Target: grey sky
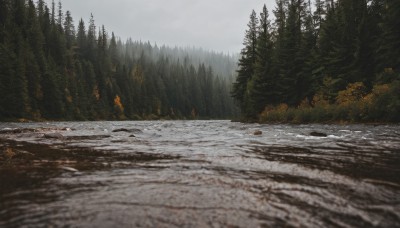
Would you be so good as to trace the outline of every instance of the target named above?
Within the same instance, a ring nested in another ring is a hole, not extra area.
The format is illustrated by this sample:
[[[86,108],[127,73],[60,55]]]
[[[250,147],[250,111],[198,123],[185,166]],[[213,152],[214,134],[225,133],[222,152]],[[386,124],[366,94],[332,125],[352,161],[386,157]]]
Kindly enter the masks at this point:
[[[104,25],[109,32],[113,31],[118,36],[124,40],[130,36],[134,40],[150,41],[159,45],[165,44],[171,46],[191,46],[200,47],[211,50],[234,53],[238,53],[242,47],[244,32],[253,8],[258,14],[266,3],[271,15],[275,4],[275,0],[62,0],[63,11],[70,10],[76,23],[81,17],[87,23],[89,19],[90,13],[93,13],[95,21],[98,26]],[[51,0],[46,0],[51,7]]]

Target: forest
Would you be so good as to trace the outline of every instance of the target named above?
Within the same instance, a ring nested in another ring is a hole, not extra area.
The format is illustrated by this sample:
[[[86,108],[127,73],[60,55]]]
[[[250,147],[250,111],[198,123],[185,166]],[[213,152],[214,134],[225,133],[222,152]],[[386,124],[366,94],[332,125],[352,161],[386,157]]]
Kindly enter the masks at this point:
[[[316,0],[312,2],[305,0],[276,0],[276,5],[273,11],[273,21],[270,20],[268,8],[264,7],[258,16],[254,10],[251,14],[244,40],[244,46],[241,53],[237,78],[233,85],[232,95],[240,108],[242,121],[277,122],[304,123],[311,122],[400,122],[400,0]]]
[[[35,2],[31,0],[0,0],[0,120],[37,120],[114,120],[173,119],[215,119],[230,118],[238,112],[230,95],[231,86],[234,81],[237,57],[208,51],[197,48],[173,48],[130,39],[124,42],[113,33],[109,33],[104,26],[97,26],[93,15],[88,15],[89,20],[86,24],[82,18],[76,25],[70,11],[63,11],[62,3],[48,5],[42,0]]]

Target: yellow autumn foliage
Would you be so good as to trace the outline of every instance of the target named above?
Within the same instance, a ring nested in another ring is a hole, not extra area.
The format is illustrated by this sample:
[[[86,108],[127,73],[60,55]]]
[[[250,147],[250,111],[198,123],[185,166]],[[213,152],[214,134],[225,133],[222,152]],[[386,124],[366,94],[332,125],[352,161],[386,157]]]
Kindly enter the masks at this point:
[[[323,93],[321,92],[316,93],[313,97],[312,102],[311,102],[313,107],[325,107],[329,106],[329,100],[326,98],[325,97]]]
[[[114,107],[118,110],[116,111],[123,112],[124,110],[124,108],[121,102],[121,100],[119,96],[117,94],[114,100]]]
[[[336,103],[339,105],[348,105],[352,103],[353,102],[360,101],[366,94],[366,89],[365,85],[361,82],[354,82],[356,83],[351,83],[347,86],[346,90],[340,91],[339,92],[337,97],[336,98]]]
[[[369,92],[363,82],[349,83],[346,89],[338,92],[335,103],[330,103],[324,93],[320,91],[315,94],[311,103],[305,98],[296,108],[287,106],[286,104],[281,104],[277,106],[267,106],[259,117],[259,122],[285,122],[298,123],[321,122],[362,122],[386,120],[399,120],[398,115],[391,113],[398,113],[400,110],[400,82],[394,82],[390,84],[385,84],[375,85]]]
[[[265,107],[264,111],[260,114],[260,118],[262,121],[267,120],[269,120],[275,122],[280,122],[285,121],[284,117],[286,116],[286,112],[289,110],[289,106],[287,104],[283,103],[275,107],[273,106],[269,106]]]
[[[390,91],[390,85],[388,84],[383,84],[381,85],[375,85],[370,93],[363,97],[362,102],[368,105],[373,105],[377,98],[386,93],[389,93]]]
[[[308,98],[306,98],[302,100],[300,104],[299,104],[297,108],[300,109],[307,109],[311,108],[311,106]]]

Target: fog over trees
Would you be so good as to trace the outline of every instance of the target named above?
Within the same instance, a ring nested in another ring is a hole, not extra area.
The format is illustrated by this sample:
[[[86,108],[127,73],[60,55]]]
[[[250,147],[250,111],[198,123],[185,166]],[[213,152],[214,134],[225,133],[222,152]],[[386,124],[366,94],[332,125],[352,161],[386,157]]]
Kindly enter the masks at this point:
[[[115,34],[96,24],[93,15],[88,15],[88,20],[72,18],[71,12],[63,10],[61,1],[48,5],[42,0],[0,0],[0,120],[27,119],[77,120],[172,119],[230,118],[236,116],[240,108],[243,120],[291,122],[352,121],[399,121],[400,103],[400,0],[276,0],[276,6],[272,10],[265,7],[251,13],[244,39],[244,46],[239,56],[228,55],[192,47],[172,47],[129,39],[124,42]]]
[[[77,24],[69,11],[63,11],[61,2],[54,3],[49,6],[42,0],[35,2],[31,0],[0,0],[0,120],[23,118],[37,120],[43,119],[66,120],[124,119],[193,118],[227,118],[235,115],[235,108],[229,93],[236,69],[236,57],[195,48],[168,47],[132,40],[122,41],[118,39],[116,34],[107,31],[104,26],[97,26],[93,14],[87,23],[81,18]]]

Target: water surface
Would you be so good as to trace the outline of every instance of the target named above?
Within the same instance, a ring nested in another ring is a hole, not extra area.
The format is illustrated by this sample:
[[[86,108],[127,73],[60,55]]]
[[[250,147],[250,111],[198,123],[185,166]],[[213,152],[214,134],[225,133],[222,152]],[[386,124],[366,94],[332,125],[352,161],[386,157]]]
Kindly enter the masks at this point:
[[[269,227],[273,226],[316,227],[400,227],[400,126],[382,126],[360,125],[343,126],[335,125],[267,125],[232,123],[228,121],[148,121],[144,122],[71,122],[49,123],[0,123],[0,227],[40,227],[44,226],[101,227]],[[309,136],[314,131],[325,133],[327,137]],[[255,130],[260,130],[264,133],[258,136],[254,135]]]

